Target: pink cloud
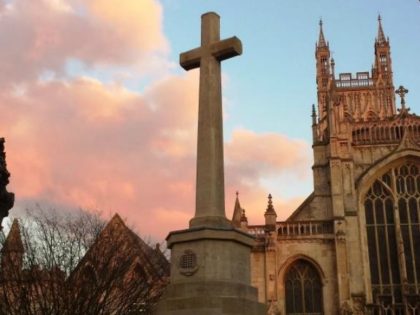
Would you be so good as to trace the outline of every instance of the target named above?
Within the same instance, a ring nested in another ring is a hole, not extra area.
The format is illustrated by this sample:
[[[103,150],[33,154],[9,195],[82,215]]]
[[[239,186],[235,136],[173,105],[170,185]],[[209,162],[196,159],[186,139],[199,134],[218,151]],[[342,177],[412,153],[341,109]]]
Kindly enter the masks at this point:
[[[1,134],[7,138],[8,165],[12,173],[11,190],[17,194],[17,200],[44,200],[77,207],[97,208],[112,212],[117,211],[134,222],[142,233],[162,237],[170,230],[186,228],[194,210],[194,193],[197,105],[197,72],[181,77],[169,77],[150,86],[144,94],[135,93],[115,84],[106,85],[91,79],[81,78],[70,81],[50,81],[28,85],[24,95],[0,94],[3,114],[0,118]],[[226,144],[226,159],[227,205],[232,203],[235,189],[239,189],[249,216],[254,222],[261,222],[268,192],[259,182],[266,176],[277,176],[283,172],[299,170],[305,162],[307,147],[303,142],[289,139],[278,135],[260,134],[245,130],[235,131],[231,141]],[[278,200],[279,212],[283,211],[284,203],[297,204],[293,201]],[[167,214],[168,222],[162,219]],[[226,213],[232,212],[229,206]]]
[[[162,8],[158,1],[152,0],[126,0],[122,1],[104,0],[79,1],[75,0],[14,0],[0,10],[0,43],[3,48],[0,52],[0,70],[2,74],[0,84],[17,83],[35,79],[47,70],[60,74],[64,72],[66,63],[73,58],[89,66],[102,65],[127,65],[142,61],[148,58],[152,59],[158,54],[165,54],[168,50],[168,45],[162,31]]]
[[[11,188],[17,195],[17,200],[30,199],[48,200],[56,203],[118,211],[131,216],[154,221],[156,209],[181,208],[187,213],[192,209],[194,166],[194,145],[195,123],[190,112],[198,110],[191,107],[191,101],[197,99],[197,79],[195,73],[183,77],[172,77],[156,84],[143,95],[129,91],[118,85],[105,85],[97,81],[82,78],[68,82],[52,81],[28,85],[24,95],[1,94],[2,110],[7,114],[0,117],[1,134],[7,138],[8,164],[12,171]],[[148,233],[155,232],[156,225],[147,225]],[[168,231],[162,231],[160,236]],[[174,89],[181,91],[174,93]]]
[[[234,195],[236,191],[240,191],[240,199],[242,207],[246,209],[249,224],[262,224],[264,220],[264,214],[267,204],[267,197],[269,193],[273,193],[273,199],[279,220],[285,220],[297,206],[303,201],[304,197],[287,197],[274,194],[277,187],[266,187],[262,180],[269,178],[281,178],[286,175],[292,174],[294,185],[307,179],[310,174],[310,146],[302,140],[291,139],[281,134],[269,133],[257,133],[253,131],[244,129],[233,130],[232,139],[225,146],[226,179],[227,195],[230,199],[227,210],[228,215],[232,212]],[[280,184],[285,186],[291,184],[285,176]]]
[[[251,177],[269,176],[274,172],[278,173],[287,170],[303,176],[307,174],[306,167],[308,163],[309,149],[307,143],[301,140],[294,140],[280,134],[270,133],[259,134],[250,130],[241,129],[233,131],[232,140],[226,144],[227,164],[234,168],[240,168],[237,173],[247,174]],[[258,165],[254,162],[258,160]]]
[[[152,0],[13,0],[0,8],[0,112],[0,136],[6,137],[7,159],[11,175],[10,190],[16,193],[16,208],[37,202],[47,202],[65,207],[80,207],[102,209],[105,213],[118,212],[136,226],[141,234],[162,238],[171,230],[186,228],[194,212],[196,135],[198,106],[198,71],[193,71],[183,76],[167,75],[149,84],[142,92],[129,90],[121,83],[105,83],[82,74],[70,78],[65,68],[67,61],[73,58],[88,66],[107,65],[111,72],[119,67],[153,63],[169,50],[162,29],[162,9],[158,1]],[[308,163],[309,147],[303,142],[275,134],[260,134],[244,129],[235,131],[225,148],[227,213],[230,217],[235,190],[241,191],[241,199],[251,221],[260,223],[266,206],[267,189],[262,183],[264,178],[272,178],[290,172],[295,172],[304,178]],[[290,200],[275,196],[276,212],[283,213],[297,204],[299,198]],[[39,79],[47,71],[55,73],[49,80]],[[139,71],[149,71],[149,66]]]

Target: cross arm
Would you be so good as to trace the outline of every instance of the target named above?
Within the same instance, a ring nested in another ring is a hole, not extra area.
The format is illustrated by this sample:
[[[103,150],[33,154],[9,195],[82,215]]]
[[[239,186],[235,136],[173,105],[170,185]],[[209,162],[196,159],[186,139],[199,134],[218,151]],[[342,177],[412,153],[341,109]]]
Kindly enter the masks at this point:
[[[234,57],[242,54],[242,44],[240,40],[236,36],[211,44],[211,52],[214,57],[219,61],[220,61]]]
[[[194,49],[180,54],[180,64],[184,69],[188,71],[189,70],[200,67],[200,62],[202,54],[202,50],[200,46],[199,48]]]

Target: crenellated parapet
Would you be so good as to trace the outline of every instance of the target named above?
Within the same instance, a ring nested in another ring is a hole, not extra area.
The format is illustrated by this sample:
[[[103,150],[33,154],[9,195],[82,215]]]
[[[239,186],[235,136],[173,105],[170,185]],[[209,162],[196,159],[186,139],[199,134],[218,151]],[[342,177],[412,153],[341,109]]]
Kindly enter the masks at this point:
[[[9,210],[13,207],[14,203],[14,194],[7,191],[6,187],[9,183],[10,174],[7,169],[6,160],[5,148],[4,147],[5,139],[0,137],[0,224],[4,217],[8,216]]]

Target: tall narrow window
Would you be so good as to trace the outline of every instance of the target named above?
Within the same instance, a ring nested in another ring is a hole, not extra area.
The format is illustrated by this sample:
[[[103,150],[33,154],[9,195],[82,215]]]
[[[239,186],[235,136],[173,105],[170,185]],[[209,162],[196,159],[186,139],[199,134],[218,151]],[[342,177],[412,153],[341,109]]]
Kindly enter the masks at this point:
[[[312,264],[304,260],[297,260],[290,268],[285,277],[286,301],[286,314],[293,315],[302,315],[306,314],[315,315],[319,315],[323,314],[322,299],[322,286],[320,277],[317,271]]]
[[[327,74],[328,72],[328,61],[327,57],[323,56],[325,57],[321,57],[321,73],[323,74]]]
[[[381,54],[380,57],[380,61],[382,65],[385,65],[387,62],[387,58],[385,54]]]
[[[420,206],[420,175],[418,162],[407,162],[391,169],[375,181],[368,191],[364,200],[368,246],[373,301],[380,310],[391,309],[397,314],[402,314],[410,309],[411,305],[410,300],[414,297],[420,298]],[[416,312],[420,312],[420,306]]]

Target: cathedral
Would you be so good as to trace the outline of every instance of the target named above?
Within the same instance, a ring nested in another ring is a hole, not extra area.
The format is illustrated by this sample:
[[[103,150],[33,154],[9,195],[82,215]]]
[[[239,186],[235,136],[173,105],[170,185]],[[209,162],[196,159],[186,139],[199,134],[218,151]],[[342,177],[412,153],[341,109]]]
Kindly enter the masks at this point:
[[[411,112],[405,101],[405,94],[409,91],[403,87],[394,88],[390,41],[385,35],[379,16],[377,34],[374,44],[374,61],[371,71],[358,72],[354,75],[347,73],[335,74],[335,62],[331,55],[329,44],[325,38],[321,20],[319,35],[315,51],[318,107],[312,109],[313,158],[313,191],[286,221],[279,223],[270,194],[265,214],[265,225],[250,225],[237,197],[232,221],[235,226],[255,236],[258,241],[251,254],[251,272],[252,284],[259,290],[259,301],[268,304],[270,314],[411,314],[416,315],[420,313],[420,117]],[[399,94],[401,106],[397,106],[395,94]]]
[[[220,110],[212,123],[220,128],[216,142],[201,135],[200,145],[216,143],[211,160],[205,149],[199,159],[201,176],[198,202],[206,207],[197,207],[196,216],[191,220],[189,229],[170,232],[167,241],[172,251],[171,282],[160,314],[205,314],[195,310],[209,309],[219,302],[224,308],[224,314],[260,314],[260,302],[267,305],[269,315],[333,315],[337,314],[406,315],[420,315],[420,117],[411,112],[405,100],[408,89],[394,86],[390,42],[385,35],[380,16],[374,46],[374,61],[371,71],[335,74],[335,63],[324,35],[322,21],[315,50],[317,93],[317,106],[312,107],[313,191],[285,222],[278,221],[271,194],[264,214],[265,224],[251,225],[237,195],[232,221],[225,220],[224,210],[222,117]],[[22,314],[22,307],[32,306],[38,311],[42,305],[32,296],[44,288],[48,310],[56,300],[59,305],[70,305],[63,314],[115,314],[112,309],[131,294],[136,298],[141,295],[154,306],[168,282],[169,264],[158,248],[152,249],[133,233],[117,215],[112,219],[68,277],[60,270],[25,269],[23,263],[23,247],[18,222],[15,221],[2,249],[0,280],[0,313]],[[237,37],[219,41],[217,13],[204,13],[204,46],[181,54],[181,65],[187,70],[201,66],[199,52],[204,52],[208,68],[217,70],[218,76],[203,73],[203,94],[213,92],[199,105],[214,109],[214,102],[221,106],[221,89],[211,90],[215,86],[220,86],[220,61],[240,54],[243,48]],[[6,169],[3,141],[0,137],[0,218],[7,216],[15,197],[6,190],[9,174]],[[28,303],[15,303],[23,296],[22,291],[29,291]],[[55,299],[50,298],[60,285],[63,289]],[[8,306],[17,307],[14,312],[3,308],[6,298]],[[35,286],[27,279],[40,279],[40,285]],[[218,50],[212,61],[208,50]],[[126,308],[121,314],[130,314],[133,308]],[[99,313],[96,306],[103,303],[105,307]],[[252,305],[256,312],[245,313]],[[17,280],[24,280],[25,285],[16,285]],[[213,194],[207,194],[209,187],[215,189]],[[397,107],[396,94],[401,98]],[[249,278],[249,250],[251,274]],[[203,129],[210,124],[199,124]],[[73,301],[83,301],[76,306]],[[207,207],[216,203],[219,207]]]

